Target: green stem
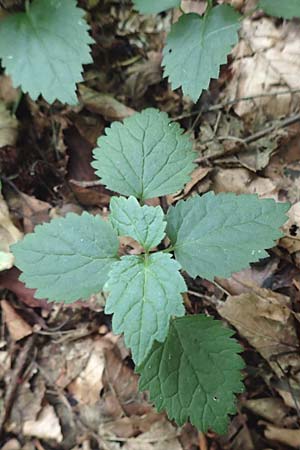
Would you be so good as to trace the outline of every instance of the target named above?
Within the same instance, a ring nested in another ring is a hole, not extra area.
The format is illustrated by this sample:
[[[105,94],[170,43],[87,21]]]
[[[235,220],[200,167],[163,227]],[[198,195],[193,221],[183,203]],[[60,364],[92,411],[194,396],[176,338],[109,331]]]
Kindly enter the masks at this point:
[[[207,4],[207,9],[206,13],[211,9],[213,8],[213,0],[207,0],[208,6]]]
[[[25,10],[27,14],[29,14],[30,6],[30,0],[25,0]]]
[[[167,248],[162,251],[164,253],[170,253],[174,251],[175,250],[175,246],[171,246]]]

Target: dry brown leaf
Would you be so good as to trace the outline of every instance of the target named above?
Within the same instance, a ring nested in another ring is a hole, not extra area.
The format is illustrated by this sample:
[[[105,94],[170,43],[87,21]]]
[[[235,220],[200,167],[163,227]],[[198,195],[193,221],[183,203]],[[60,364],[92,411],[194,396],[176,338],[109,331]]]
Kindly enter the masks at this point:
[[[15,116],[10,113],[3,102],[0,102],[0,148],[6,146],[11,146],[15,145],[18,133],[18,122]]]
[[[236,296],[230,296],[223,305],[218,308],[220,315],[231,323],[238,331],[262,356],[270,365],[280,379],[283,375],[282,371],[289,367],[289,372],[295,379],[299,378],[300,362],[300,355],[296,351],[298,344],[298,340],[295,328],[294,319],[290,309],[290,299],[287,297],[267,289],[255,288],[253,286],[253,291]]]
[[[15,227],[10,218],[9,211],[6,203],[1,193],[0,194],[0,271],[11,268],[13,265],[14,258],[9,248],[11,244],[15,243],[22,238],[22,233]]]
[[[182,450],[182,447],[177,437],[177,429],[170,423],[165,419],[155,423],[151,426],[150,430],[140,435],[134,439],[129,439],[123,448],[126,450]]]
[[[289,211],[288,214],[289,219],[283,227],[283,230],[286,236],[280,240],[280,245],[287,249],[291,253],[295,252],[300,251],[300,202],[298,202],[292,206]]]
[[[133,109],[126,106],[111,96],[111,95],[98,92],[81,84],[79,87],[80,99],[84,106],[91,111],[102,115],[106,120],[122,120],[125,118],[130,116],[136,112]]]
[[[8,104],[12,104],[16,102],[20,94],[20,89],[18,88],[14,88],[12,82],[12,78],[7,75],[1,75],[0,78],[0,96],[1,100],[3,100],[6,105]]]
[[[255,267],[250,267],[239,272],[226,279],[220,278],[216,278],[219,284],[227,291],[232,295],[238,295],[247,292],[252,291],[254,287],[265,287],[264,284],[267,280],[271,279],[278,267],[279,263],[279,259],[271,259],[267,264],[262,267],[259,266]]]
[[[267,18],[256,20],[247,19],[242,22],[241,39],[234,53],[235,59],[232,65],[234,75],[228,86],[227,100],[274,93],[280,91],[286,91],[300,88],[299,72],[300,68],[300,30],[298,24],[293,22],[284,22],[281,26],[276,26],[274,20]],[[234,111],[240,116],[244,116],[250,113],[256,114],[259,109],[268,117],[286,116],[296,109],[299,102],[299,95],[287,92],[283,95],[264,96],[235,104]]]
[[[174,203],[174,202],[186,197],[195,186],[202,180],[203,180],[212,169],[207,167],[198,167],[192,172],[191,176],[191,180],[185,185],[184,190],[179,193],[170,195],[167,196],[167,201],[168,205],[170,205]]]
[[[25,436],[32,436],[48,441],[53,441],[57,443],[62,443],[63,437],[59,420],[57,416],[53,407],[49,404],[43,407],[36,420],[25,421],[23,425],[23,432]]]
[[[16,341],[23,339],[23,338],[32,334],[32,328],[15,310],[9,303],[9,302],[5,300],[1,300],[1,306],[4,316],[4,322],[6,325],[10,335],[13,340]]]
[[[235,169],[219,169],[216,173],[213,179],[212,190],[217,193],[224,192],[233,192],[237,194],[258,194],[260,197],[273,198],[278,201],[278,193],[275,184],[270,179],[256,176],[251,172],[246,169],[240,168]]]
[[[293,429],[279,428],[269,424],[264,423],[265,426],[266,424],[266,428],[264,432],[266,438],[272,441],[275,441],[288,446],[299,449],[300,445],[300,430],[298,429]]]
[[[21,446],[17,439],[11,439],[2,446],[4,447],[1,447],[1,450],[21,450]]]
[[[280,398],[268,397],[264,398],[246,400],[243,404],[244,407],[249,410],[256,415],[260,416],[269,421],[278,425],[282,425],[285,418],[289,413],[289,409],[287,407]]]
[[[162,71],[161,66],[162,56],[161,52],[156,52],[152,51],[148,53],[148,60],[138,64],[134,64],[129,68],[127,72],[128,76],[127,80],[125,84],[125,92],[129,97],[133,98],[135,102],[143,97],[150,85],[151,86],[157,84],[161,81],[162,77]]]
[[[88,404],[92,405],[96,403],[100,397],[100,393],[103,387],[102,378],[105,367],[105,360],[103,340],[99,340],[94,342],[93,348],[87,361],[85,368],[81,371],[79,375],[68,387],[68,391],[73,394],[77,401],[82,404]]]

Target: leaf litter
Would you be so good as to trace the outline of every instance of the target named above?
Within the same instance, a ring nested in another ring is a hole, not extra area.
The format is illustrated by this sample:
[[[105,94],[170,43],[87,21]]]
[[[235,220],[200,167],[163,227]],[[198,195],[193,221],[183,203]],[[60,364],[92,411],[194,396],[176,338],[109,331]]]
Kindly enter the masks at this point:
[[[110,0],[103,2],[89,0],[81,2],[88,11],[92,29],[101,29],[101,40],[95,32],[96,43],[94,47],[97,65],[88,66],[85,75],[86,83],[80,87],[81,105],[71,108],[57,104],[51,109],[42,99],[35,103],[24,97],[18,102],[19,92],[11,87],[5,77],[0,77],[0,121],[4,126],[1,136],[0,164],[3,193],[0,203],[3,213],[0,217],[0,244],[9,259],[8,242],[19,239],[37,224],[72,211],[87,210],[107,216],[107,208],[112,192],[93,184],[93,175],[88,169],[96,139],[113,120],[130,116],[134,110],[155,106],[175,117],[192,137],[198,163],[191,180],[182,192],[164,199],[168,205],[212,189],[216,192],[257,193],[263,197],[292,202],[289,219],[283,229],[285,235],[263,260],[227,280],[218,278],[215,283],[186,277],[190,294],[186,301],[190,313],[199,312],[221,318],[236,329],[236,337],[244,347],[246,392],[238,400],[239,413],[233,420],[227,435],[220,437],[211,432],[199,435],[190,424],[178,429],[162,414],[157,414],[137,388],[138,379],[122,338],[111,335],[111,319],[103,314],[104,298],[94,295],[86,305],[54,306],[34,298],[34,291],[27,289],[19,280],[11,258],[0,274],[1,299],[0,372],[0,445],[3,450],[63,448],[72,449],[181,450],[261,449],[286,450],[299,447],[300,403],[299,391],[300,261],[299,234],[300,171],[299,124],[297,120],[299,97],[299,69],[296,56],[300,48],[300,36],[297,21],[288,22],[255,15],[244,21],[240,42],[232,53],[232,60],[223,68],[219,80],[211,83],[211,94],[204,94],[195,106],[178,91],[173,93],[162,78],[160,65],[163,42],[173,20],[171,12],[157,16],[140,16],[127,5]],[[140,249],[135,241],[122,241],[122,254],[138,254]],[[186,11],[203,10],[204,2],[186,1],[182,3]],[[250,10],[255,2],[231,1],[241,12]]]

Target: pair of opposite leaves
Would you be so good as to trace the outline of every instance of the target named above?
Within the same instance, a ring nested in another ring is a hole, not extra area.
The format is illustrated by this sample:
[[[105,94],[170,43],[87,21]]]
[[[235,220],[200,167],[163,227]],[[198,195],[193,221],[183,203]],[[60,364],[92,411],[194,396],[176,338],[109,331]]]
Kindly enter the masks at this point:
[[[288,205],[277,203],[270,199],[259,200],[256,195],[208,194],[178,202],[176,206],[170,208],[166,217],[160,207],[140,206],[136,198],[143,200],[172,193],[182,188],[189,179],[195,157],[190,141],[178,124],[172,123],[166,114],[153,109],[147,109],[125,120],[123,124],[115,122],[98,141],[100,147],[95,150],[94,168],[106,186],[130,198],[112,197],[109,223],[86,213],[81,216],[73,214],[36,227],[35,231],[13,247],[17,265],[23,272],[21,278],[30,288],[37,288],[36,297],[69,302],[92,295],[105,287],[110,292],[106,306],[106,313],[113,313],[113,331],[124,334],[126,343],[131,349],[141,375],[140,387],[148,390],[158,409],[166,409],[169,416],[181,424],[189,418],[201,431],[211,427],[218,432],[224,432],[228,421],[227,414],[234,412],[234,393],[241,391],[240,372],[242,361],[238,354],[241,349],[221,323],[200,315],[184,317],[181,293],[186,291],[186,285],[179,272],[180,266],[193,277],[200,275],[212,280],[215,275],[224,277],[267,255],[263,248],[269,248],[280,235],[279,228],[284,222]],[[146,249],[146,255],[118,257],[118,235],[132,236]],[[177,260],[165,252],[149,253],[164,237],[166,232]]]
[[[7,73],[11,76],[15,86],[21,86],[23,92],[28,92],[35,101],[41,93],[50,104],[56,99],[71,104],[77,104],[76,83],[83,81],[82,75],[83,65],[91,63],[90,46],[94,41],[88,33],[89,28],[83,16],[85,12],[76,6],[76,0],[33,0],[26,12],[9,15],[0,21],[0,56]],[[185,95],[189,95],[196,103],[203,89],[207,89],[211,78],[218,78],[220,64],[226,63],[226,58],[231,49],[238,41],[238,31],[240,24],[240,15],[228,5],[224,4],[209,10],[204,18],[196,14],[183,14],[179,21],[173,25],[164,50],[163,64],[165,68],[165,76],[169,77],[173,90],[181,86]],[[289,18],[300,15],[299,0],[289,0],[289,3],[278,0],[260,0],[259,6],[268,13]],[[166,9],[180,6],[180,0],[134,0],[135,8],[144,13],[157,13]]]

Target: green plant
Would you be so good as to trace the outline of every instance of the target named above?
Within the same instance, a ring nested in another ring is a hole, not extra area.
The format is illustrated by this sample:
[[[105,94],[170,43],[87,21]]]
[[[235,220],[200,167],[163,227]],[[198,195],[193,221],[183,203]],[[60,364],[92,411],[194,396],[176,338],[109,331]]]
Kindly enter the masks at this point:
[[[83,17],[85,12],[76,6],[76,0],[32,0],[25,0],[26,11],[9,15],[0,21],[0,57],[7,73],[11,76],[15,86],[21,86],[22,92],[28,92],[35,101],[40,94],[50,103],[57,100],[74,105],[77,101],[75,84],[82,81],[83,64],[91,63],[90,45],[94,42],[88,32],[89,28]],[[183,14],[172,27],[167,39],[163,57],[164,75],[169,78],[173,89],[182,87],[183,93],[191,97],[195,103],[204,89],[208,89],[210,78],[218,78],[220,65],[226,63],[228,54],[233,46],[238,43],[238,32],[242,17],[236,10],[227,4],[213,6],[213,0],[208,0],[206,11],[203,16],[193,13]],[[268,14],[289,19],[300,16],[300,5],[298,0],[290,0],[286,3],[279,0],[259,0],[257,7],[262,9]],[[136,9],[145,14],[159,13],[168,9],[180,7],[181,0],[132,0]]]
[[[67,303],[86,298],[102,289],[109,292],[104,312],[113,314],[112,325],[114,333],[123,333],[127,344],[131,349],[137,372],[141,373],[140,388],[147,389],[158,410],[165,409],[170,417],[181,425],[188,419],[201,430],[212,429],[220,433],[225,432],[229,414],[235,413],[235,393],[242,392],[241,371],[244,363],[239,355],[242,349],[232,337],[233,332],[218,321],[204,315],[186,316],[181,294],[188,289],[180,269],[192,277],[201,276],[212,281],[215,275],[225,277],[268,255],[264,249],[272,247],[275,240],[281,236],[279,228],[286,220],[287,204],[277,203],[271,199],[260,199],[255,195],[214,194],[210,192],[201,197],[197,195],[170,208],[165,216],[160,206],[149,206],[144,202],[150,198],[169,194],[184,187],[194,166],[195,155],[190,141],[178,124],[171,122],[167,115],[154,109],[147,109],[119,123],[113,123],[99,139],[93,166],[107,188],[129,197],[112,197],[108,222],[87,213],[80,215],[71,214],[36,227],[34,232],[12,247],[17,266],[23,271],[21,278],[29,287],[36,288],[36,297]],[[140,255],[118,256],[119,236],[130,236],[144,248]]]

